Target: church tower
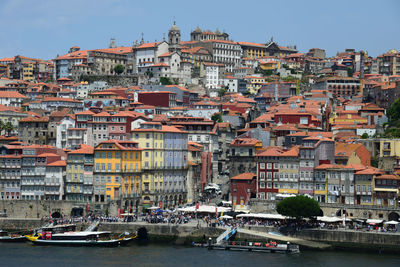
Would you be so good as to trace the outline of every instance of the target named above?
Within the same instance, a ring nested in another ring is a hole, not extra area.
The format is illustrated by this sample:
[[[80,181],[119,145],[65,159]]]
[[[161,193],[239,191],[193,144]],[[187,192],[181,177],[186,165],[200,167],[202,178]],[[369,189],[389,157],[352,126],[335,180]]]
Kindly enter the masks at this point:
[[[169,50],[172,51],[176,51],[180,49],[181,38],[181,34],[180,29],[176,26],[176,22],[174,20],[174,23],[170,29],[168,35]]]

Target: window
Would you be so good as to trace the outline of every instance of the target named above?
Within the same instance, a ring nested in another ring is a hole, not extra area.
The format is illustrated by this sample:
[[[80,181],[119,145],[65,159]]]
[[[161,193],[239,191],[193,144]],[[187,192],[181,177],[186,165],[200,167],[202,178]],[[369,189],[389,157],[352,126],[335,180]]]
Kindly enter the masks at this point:
[[[272,169],[272,163],[267,163],[267,169]]]
[[[260,182],[260,188],[265,188],[265,183],[264,182]]]
[[[260,180],[263,181],[265,180],[265,172],[260,172]]]
[[[260,163],[259,166],[260,169],[265,169],[265,163]]]

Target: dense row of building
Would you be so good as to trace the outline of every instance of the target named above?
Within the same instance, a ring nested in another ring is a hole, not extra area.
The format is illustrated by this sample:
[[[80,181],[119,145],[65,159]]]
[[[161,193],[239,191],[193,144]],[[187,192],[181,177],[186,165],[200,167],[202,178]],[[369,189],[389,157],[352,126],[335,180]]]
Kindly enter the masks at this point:
[[[232,200],[236,207],[246,206],[253,200],[269,202],[294,194],[308,195],[321,203],[383,207],[398,207],[400,140],[379,138],[388,122],[386,110],[400,94],[399,54],[395,49],[373,59],[364,52],[349,49],[327,59],[324,49],[312,48],[306,53],[299,53],[295,47],[281,47],[272,39],[264,44],[232,41],[227,33],[203,31],[197,27],[192,33],[190,41],[182,41],[180,30],[174,22],[166,40],[149,43],[142,40],[129,47],[118,47],[112,39],[109,48],[89,50],[72,47],[68,53],[48,61],[17,56],[0,60],[0,198],[6,200],[67,200],[78,204],[118,202],[123,208],[156,205],[171,207],[196,201],[207,196],[203,189],[210,183],[221,184],[222,198]],[[107,77],[114,77],[118,85],[109,85]],[[82,77],[93,77],[94,82],[83,82]],[[130,84],[126,84],[127,77],[135,77]],[[117,71],[116,65],[122,65],[122,70]]]

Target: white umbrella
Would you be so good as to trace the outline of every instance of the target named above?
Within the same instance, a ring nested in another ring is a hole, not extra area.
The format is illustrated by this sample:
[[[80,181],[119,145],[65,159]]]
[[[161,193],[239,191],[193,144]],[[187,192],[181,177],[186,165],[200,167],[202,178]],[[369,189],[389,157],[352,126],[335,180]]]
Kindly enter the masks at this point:
[[[224,215],[219,218],[223,219],[233,219],[233,217],[228,215]]]
[[[160,207],[153,206],[146,209],[153,210],[160,209],[158,208]]]
[[[387,221],[389,222],[386,222],[383,224],[396,225],[400,223],[397,221]]]

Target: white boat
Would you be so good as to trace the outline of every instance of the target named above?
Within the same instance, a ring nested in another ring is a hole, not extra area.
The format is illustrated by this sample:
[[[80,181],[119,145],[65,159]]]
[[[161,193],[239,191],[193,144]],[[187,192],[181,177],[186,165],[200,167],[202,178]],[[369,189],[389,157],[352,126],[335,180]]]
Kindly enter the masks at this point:
[[[35,235],[26,235],[25,237],[30,241],[35,244],[40,245],[51,245],[74,246],[116,246],[123,245],[132,240],[136,238],[136,236],[124,236],[114,237],[110,232],[102,231],[104,232],[96,231],[84,231],[82,232],[68,232],[52,234],[51,232],[45,232],[39,233]]]

